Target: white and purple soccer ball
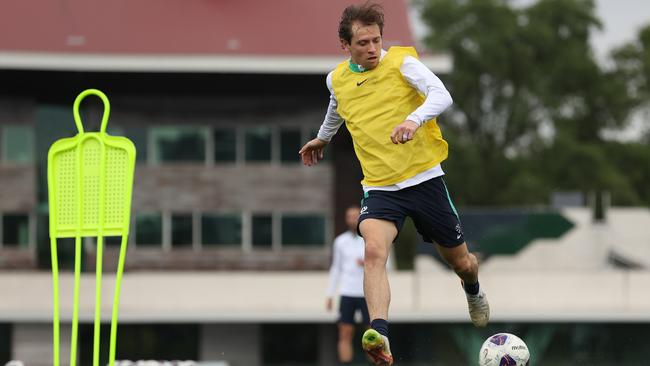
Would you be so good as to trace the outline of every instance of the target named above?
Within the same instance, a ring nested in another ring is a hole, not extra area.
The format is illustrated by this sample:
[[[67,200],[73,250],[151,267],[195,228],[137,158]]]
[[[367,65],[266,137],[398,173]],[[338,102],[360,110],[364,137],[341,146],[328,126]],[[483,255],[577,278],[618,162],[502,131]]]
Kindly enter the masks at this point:
[[[479,356],[479,366],[528,366],[530,355],[528,348],[524,341],[515,335],[508,333],[497,333],[487,338],[481,348]]]

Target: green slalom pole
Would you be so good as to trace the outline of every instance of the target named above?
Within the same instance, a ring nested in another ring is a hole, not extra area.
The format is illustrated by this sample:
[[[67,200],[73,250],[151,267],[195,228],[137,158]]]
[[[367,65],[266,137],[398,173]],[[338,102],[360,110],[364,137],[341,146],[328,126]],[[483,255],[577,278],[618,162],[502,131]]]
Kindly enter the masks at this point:
[[[99,236],[97,242],[96,276],[96,280],[95,307],[94,328],[93,351],[93,366],[99,366],[100,344],[101,313],[101,294],[102,272],[102,266],[103,238]]]
[[[53,282],[53,366],[59,366],[60,362],[59,355],[60,340],[59,305],[59,287],[58,264],[56,238],[51,237],[50,249],[51,251],[51,266]]]
[[[110,346],[109,365],[113,366],[115,362],[118,316],[119,301],[122,277],[128,240],[128,236],[122,236],[118,266],[116,276],[113,309],[111,321]]]
[[[77,345],[78,333],[79,303],[80,281],[80,273],[82,250],[82,240],[80,236],[75,237],[75,253],[74,276],[74,284],[73,307],[73,312],[71,336],[70,366],[75,366],[77,359]]]

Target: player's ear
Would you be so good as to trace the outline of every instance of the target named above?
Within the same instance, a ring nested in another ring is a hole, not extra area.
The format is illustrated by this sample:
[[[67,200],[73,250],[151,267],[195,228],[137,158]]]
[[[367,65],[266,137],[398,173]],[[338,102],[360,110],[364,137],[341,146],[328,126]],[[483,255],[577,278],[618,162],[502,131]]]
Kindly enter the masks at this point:
[[[347,40],[343,39],[340,39],[341,47],[344,50],[349,52],[350,44]]]

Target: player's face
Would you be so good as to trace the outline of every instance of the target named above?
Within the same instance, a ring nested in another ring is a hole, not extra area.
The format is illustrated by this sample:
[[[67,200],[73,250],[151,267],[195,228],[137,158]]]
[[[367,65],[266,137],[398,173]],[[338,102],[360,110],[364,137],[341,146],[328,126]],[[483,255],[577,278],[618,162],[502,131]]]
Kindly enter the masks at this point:
[[[349,230],[356,232],[358,221],[360,209],[359,207],[351,207],[346,210],[346,217],[345,215],[346,225],[347,225]]]
[[[366,25],[358,21],[354,21],[351,26],[352,32],[352,38],[350,43],[342,39],[342,47],[347,50],[350,54],[352,61],[366,69],[373,69],[378,65],[381,54],[382,46],[382,37],[378,24]]]

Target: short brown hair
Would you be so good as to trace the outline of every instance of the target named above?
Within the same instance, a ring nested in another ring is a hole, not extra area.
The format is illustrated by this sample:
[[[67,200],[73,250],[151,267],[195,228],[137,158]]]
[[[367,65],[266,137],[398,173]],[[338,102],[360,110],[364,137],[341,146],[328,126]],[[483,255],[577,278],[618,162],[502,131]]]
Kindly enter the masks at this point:
[[[371,25],[376,24],[379,26],[380,32],[383,36],[383,31],[384,19],[383,8],[380,4],[367,2],[362,5],[352,5],[345,8],[342,14],[338,30],[339,38],[344,40],[350,43],[352,38],[352,31],[351,26],[354,21],[359,21],[365,25]]]

